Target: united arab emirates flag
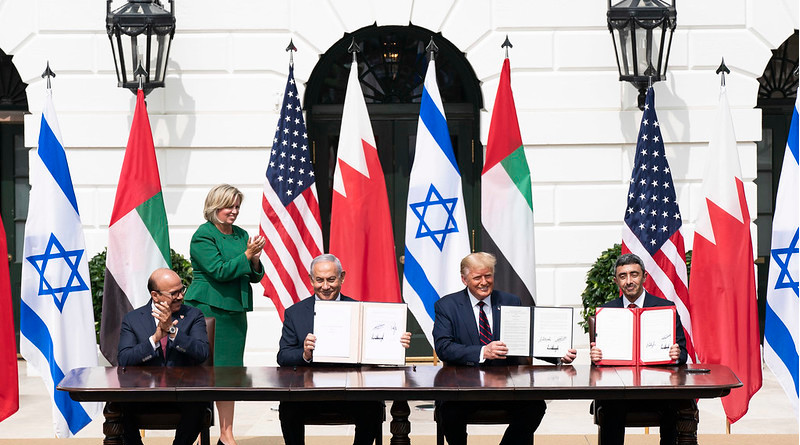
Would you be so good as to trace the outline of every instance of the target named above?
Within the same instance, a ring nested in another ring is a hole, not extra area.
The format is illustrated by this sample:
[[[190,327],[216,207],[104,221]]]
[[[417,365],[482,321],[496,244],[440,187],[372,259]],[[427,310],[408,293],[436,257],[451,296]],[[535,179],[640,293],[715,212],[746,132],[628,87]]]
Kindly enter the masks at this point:
[[[147,279],[156,268],[171,267],[168,227],[151,129],[142,90],[137,92],[137,101],[110,222],[102,311],[100,343],[102,353],[112,365],[117,365],[117,352],[121,321],[126,313],[145,304],[150,298],[147,288]]]
[[[486,149],[486,157],[481,179],[481,213],[483,250],[496,255],[495,286],[519,296],[523,305],[535,304],[535,280],[534,225],[530,171],[522,142],[510,81],[510,61],[505,57],[493,110]]]

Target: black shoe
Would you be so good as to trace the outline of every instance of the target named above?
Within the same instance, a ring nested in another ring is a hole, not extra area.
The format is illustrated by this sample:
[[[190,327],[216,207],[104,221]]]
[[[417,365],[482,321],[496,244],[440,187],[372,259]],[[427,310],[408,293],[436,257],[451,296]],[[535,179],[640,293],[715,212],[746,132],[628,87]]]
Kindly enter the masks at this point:
[[[224,442],[221,441],[221,439],[218,439],[217,445],[225,445]]]

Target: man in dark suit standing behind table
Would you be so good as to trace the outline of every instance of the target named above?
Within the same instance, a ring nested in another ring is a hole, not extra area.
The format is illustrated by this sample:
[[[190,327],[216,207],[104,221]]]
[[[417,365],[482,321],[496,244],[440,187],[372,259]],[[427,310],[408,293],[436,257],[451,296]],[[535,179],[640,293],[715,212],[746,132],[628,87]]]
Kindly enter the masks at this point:
[[[435,316],[433,332],[436,353],[447,365],[488,366],[518,365],[527,363],[527,357],[507,357],[508,348],[500,340],[500,306],[517,306],[521,304],[519,297],[505,292],[494,290],[494,273],[496,258],[489,253],[477,252],[467,256],[461,261],[460,270],[465,289],[443,297],[434,304]],[[500,444],[520,444],[529,442],[545,413],[546,405],[544,401],[460,402],[438,402],[445,438],[450,445],[467,444],[466,419],[469,413],[482,409],[507,409],[519,415],[512,419]],[[576,358],[576,350],[571,348],[563,358],[552,361],[569,364]]]
[[[280,366],[317,366],[313,359],[316,337],[313,333],[314,311],[315,301],[356,301],[339,293],[346,274],[338,258],[330,254],[323,254],[314,259],[311,264],[309,275],[314,291],[314,295],[290,306],[284,313],[284,323],[277,356],[277,361]],[[303,417],[312,412],[348,412],[356,417],[354,445],[366,445],[371,444],[378,433],[375,428],[379,425],[376,420],[382,418],[382,413],[385,408],[383,402],[351,402],[328,401],[324,402],[281,402],[279,410],[282,431],[286,445],[304,445],[304,430]],[[409,347],[411,334],[407,331],[401,338],[401,342],[405,348]]]
[[[604,445],[615,445],[624,443],[625,421],[628,412],[647,411],[658,411],[660,416],[660,445],[674,445],[677,438],[677,410],[687,404],[694,404],[694,400],[596,400],[594,409],[603,411],[601,418],[601,433],[598,443]],[[673,302],[650,294],[644,290],[643,285],[647,277],[643,262],[636,254],[622,254],[616,262],[614,280],[624,296],[610,301],[603,305],[604,308],[664,307],[675,306]],[[685,336],[679,314],[676,313],[676,343],[670,347],[669,356],[676,364],[685,364],[688,356]],[[602,352],[592,341],[590,355],[593,364],[602,359]]]
[[[119,366],[198,366],[208,358],[209,348],[204,316],[198,309],[183,305],[183,299],[186,289],[178,275],[170,269],[163,268],[153,271],[147,284],[152,300],[145,305],[126,314],[121,325],[118,355]],[[157,411],[161,408],[171,411],[180,409],[182,416],[175,434],[174,445],[192,444],[200,433],[203,413],[209,403],[164,403],[154,407],[152,403],[127,403],[122,405],[124,445],[142,445],[139,427],[129,413]]]

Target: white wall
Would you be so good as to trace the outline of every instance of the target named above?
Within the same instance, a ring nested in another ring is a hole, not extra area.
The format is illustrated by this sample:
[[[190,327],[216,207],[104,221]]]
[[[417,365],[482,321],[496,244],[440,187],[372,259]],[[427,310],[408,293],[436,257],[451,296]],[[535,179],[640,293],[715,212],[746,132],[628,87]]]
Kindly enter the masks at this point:
[[[600,252],[618,241],[640,112],[636,107],[636,89],[618,81],[612,42],[606,27],[605,1],[533,2],[529,0],[373,1],[294,0],[288,1],[239,0],[225,4],[208,0],[176,0],[177,25],[165,88],[153,91],[147,102],[158,156],[173,248],[187,256],[190,236],[202,219],[202,202],[210,186],[225,181],[239,186],[246,195],[239,223],[250,232],[256,232],[264,170],[288,69],[285,47],[291,37],[299,50],[294,57],[300,95],[319,56],[344,35],[367,25],[418,25],[440,33],[464,52],[481,82],[486,110],[481,113],[481,139],[485,143],[503,55],[500,45],[507,34],[515,46],[511,49],[512,81],[521,128],[532,171],[536,217],[537,281],[540,304],[579,305],[586,270]],[[40,76],[48,59],[57,76],[53,81],[54,97],[87,237],[87,249],[94,254],[106,245],[108,223],[135,102],[131,92],[118,88],[105,27],[105,1],[0,0],[0,46],[13,60],[27,86],[30,114],[25,119],[25,145],[36,146],[45,85]],[[761,114],[755,107],[759,78],[772,53],[798,26],[797,0],[705,0],[678,2],[678,27],[674,36],[667,81],[655,84],[657,108],[683,216],[687,250],[691,245],[707,145],[720,83],[714,72],[723,56],[733,72],[728,77],[728,90],[751,213],[755,217],[756,141],[761,139]],[[251,314],[246,364],[273,363],[280,330],[280,321],[266,298],[256,298],[257,310]]]

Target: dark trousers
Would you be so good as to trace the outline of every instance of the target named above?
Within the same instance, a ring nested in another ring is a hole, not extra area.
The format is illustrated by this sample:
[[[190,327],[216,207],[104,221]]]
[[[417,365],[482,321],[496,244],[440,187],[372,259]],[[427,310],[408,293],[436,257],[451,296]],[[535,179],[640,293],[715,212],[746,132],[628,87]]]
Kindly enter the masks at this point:
[[[632,413],[645,411],[658,413],[660,424],[660,445],[675,445],[678,435],[677,428],[678,410],[687,404],[695,404],[690,400],[595,400],[595,409],[599,410],[599,424],[600,428],[598,444],[603,445],[620,445],[624,443],[625,429],[625,423],[628,412]]]
[[[279,417],[285,445],[305,445],[305,434],[304,419],[324,419],[328,416],[338,419],[346,417],[355,424],[355,430],[354,445],[369,445],[374,443],[376,437],[382,433],[381,428],[385,412],[385,406],[383,402],[339,402],[327,401],[323,402],[280,402]]]
[[[500,445],[514,445],[531,443],[533,434],[541,422],[546,410],[546,402],[539,400],[532,401],[472,402],[456,402],[450,401],[437,403],[444,435],[449,445],[467,445],[467,421],[475,412],[489,410],[503,410],[508,412],[510,420]]]
[[[153,403],[121,403],[123,431],[123,445],[142,445],[140,433],[140,426],[136,418],[136,413],[156,414],[162,412],[166,415],[180,412],[180,420],[177,425],[173,445],[192,445],[197,438],[201,431],[204,412],[209,408],[209,404],[204,402],[194,403],[179,403],[175,402]]]

